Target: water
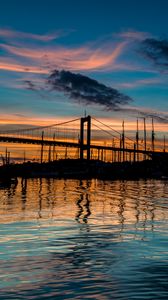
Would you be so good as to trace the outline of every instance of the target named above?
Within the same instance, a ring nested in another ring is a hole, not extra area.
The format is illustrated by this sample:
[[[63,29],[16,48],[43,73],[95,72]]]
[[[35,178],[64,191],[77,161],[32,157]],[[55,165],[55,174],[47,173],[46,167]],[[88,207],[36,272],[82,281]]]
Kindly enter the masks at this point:
[[[67,180],[45,179],[30,179],[23,182],[19,180],[18,185],[0,189],[0,299],[112,299],[152,299],[168,299],[168,245],[167,240],[168,222],[168,182],[152,180],[148,181],[131,181]]]

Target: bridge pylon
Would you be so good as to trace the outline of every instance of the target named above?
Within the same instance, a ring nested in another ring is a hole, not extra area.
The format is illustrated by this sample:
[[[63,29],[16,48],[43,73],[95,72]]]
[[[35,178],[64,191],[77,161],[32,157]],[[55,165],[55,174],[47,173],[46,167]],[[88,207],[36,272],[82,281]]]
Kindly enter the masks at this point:
[[[82,160],[84,157],[84,150],[87,150],[87,160],[90,160],[90,150],[91,134],[91,116],[86,116],[88,117],[81,118],[80,127],[80,159]],[[84,144],[84,126],[86,122],[87,124],[87,142],[88,143]]]

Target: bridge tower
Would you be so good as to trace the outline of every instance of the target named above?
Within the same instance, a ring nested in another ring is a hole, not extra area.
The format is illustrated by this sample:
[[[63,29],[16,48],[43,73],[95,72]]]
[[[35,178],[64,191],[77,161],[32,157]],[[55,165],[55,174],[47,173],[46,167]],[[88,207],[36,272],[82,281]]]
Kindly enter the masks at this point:
[[[91,116],[86,116],[88,117],[81,118],[80,127],[80,159],[82,160],[84,157],[84,150],[87,150],[87,160],[90,160],[90,150],[91,134]],[[86,122],[87,126],[87,142],[88,143],[84,144],[84,126]]]

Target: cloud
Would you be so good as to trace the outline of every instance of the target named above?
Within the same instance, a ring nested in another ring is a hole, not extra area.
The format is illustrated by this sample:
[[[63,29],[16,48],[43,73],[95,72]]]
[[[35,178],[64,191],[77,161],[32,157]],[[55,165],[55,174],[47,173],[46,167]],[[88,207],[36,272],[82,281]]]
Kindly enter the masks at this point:
[[[27,86],[27,89],[33,91],[37,91],[37,87],[33,82],[29,80],[26,80],[24,81]]]
[[[131,106],[125,105],[127,106],[121,107],[118,110],[118,111],[132,115],[136,117],[139,117],[152,118],[161,123],[163,123],[168,124],[168,114],[164,112],[161,111],[157,112],[151,109],[152,108],[143,107],[139,107]]]
[[[143,56],[154,64],[154,66],[158,67],[160,70],[161,71],[167,73],[168,71],[168,40],[164,39],[165,40],[161,40],[152,38],[148,39],[150,38],[143,40],[140,45],[140,52]]]
[[[54,40],[58,38],[64,34],[63,31],[57,31],[53,33],[42,35],[38,34],[34,34],[25,32],[15,31],[17,30],[5,29],[0,29],[0,37],[2,38],[9,39],[13,38],[16,39],[30,39],[39,41],[46,42]]]
[[[28,90],[32,91],[36,93],[42,98],[45,100],[52,100],[51,93],[49,93],[50,89],[49,91],[47,84],[46,86],[45,82],[46,84],[45,80],[41,80],[41,83],[40,80],[36,81],[34,80],[33,82],[33,78],[31,79],[26,79],[22,81],[22,89],[24,86],[24,90],[26,88]]]
[[[96,49],[91,47],[91,45],[87,46],[72,48],[63,47],[57,46],[40,48],[39,46],[35,47],[27,46],[28,47],[19,46],[21,47],[1,43],[0,47],[8,53],[14,55],[19,61],[20,58],[28,60],[37,64],[53,69],[53,64],[55,67],[59,67],[59,69],[65,69],[78,71],[80,70],[84,71],[91,70],[112,69],[115,65],[117,59],[123,51],[127,44],[128,43],[124,41],[119,43],[113,44],[110,48],[102,46],[97,47]]]
[[[38,41],[45,41],[50,42],[55,38],[62,34],[61,30],[53,34],[43,35],[34,34],[5,29],[0,29],[0,37],[10,38],[10,43],[1,42],[0,47],[2,51],[3,58],[6,57],[15,59],[15,64],[21,66],[16,68],[11,67],[11,71],[22,72],[28,70],[29,73],[29,68],[25,68],[23,64],[33,66],[32,71],[40,68],[46,71],[43,73],[49,72],[54,69],[65,69],[74,72],[83,71],[81,72],[94,71],[122,71],[120,70],[151,72],[142,61],[137,60],[137,52],[134,51],[137,46],[141,48],[139,51],[145,57],[151,60],[155,63],[164,63],[158,57],[154,56],[148,48],[149,44],[153,43],[153,48],[162,47],[157,44],[155,39],[152,39],[150,34],[146,32],[140,32],[132,30],[127,31],[111,35],[100,41],[100,40],[90,42],[83,45],[75,46],[70,46],[48,43],[44,45],[39,45]],[[1,69],[6,69],[10,70],[9,65],[7,66],[2,63],[1,65]],[[25,41],[18,41],[19,38],[25,38],[26,42],[26,47],[25,45]]]
[[[124,82],[117,84],[117,87],[131,89],[147,86],[155,86],[159,84],[163,84],[167,85],[167,81],[160,78],[144,78],[146,79],[142,79],[126,82]]]
[[[151,35],[151,34],[147,32],[143,32],[132,30],[126,30],[128,31],[124,31],[115,35],[118,37],[123,38],[129,40],[133,40],[133,41],[137,40],[141,40],[140,41],[150,37]]]
[[[0,70],[16,72],[24,73],[28,73],[45,74],[50,72],[46,69],[42,68],[38,66],[35,66],[27,65],[15,62],[10,62],[10,59],[9,62],[5,62],[0,60]]]
[[[100,83],[93,79],[83,75],[77,73],[73,73],[69,71],[62,70],[62,71],[56,70],[51,73],[46,82],[43,80],[39,82],[37,81],[33,81],[30,79],[25,79],[24,83],[27,89],[38,93],[42,97],[46,96],[47,94],[49,95],[51,91],[56,91],[63,92],[67,96],[74,101],[80,102],[85,105],[103,106],[106,110],[111,111],[119,112],[131,115],[135,117],[139,117],[154,118],[156,121],[167,124],[168,122],[168,115],[164,112],[157,112],[149,108],[133,106],[128,105],[133,101],[130,97],[126,95],[121,93],[117,90]],[[146,79],[146,84],[154,84],[153,80]],[[137,83],[138,84],[144,84],[143,80]]]
[[[124,105],[129,103],[133,100],[129,97],[112,88],[104,85],[95,80],[83,75],[79,74],[73,73],[69,71],[61,70],[63,71],[56,70],[51,73],[48,79],[48,83],[52,90],[63,92],[70,98],[76,101],[77,100],[82,103],[86,105],[88,104],[93,105],[100,105],[104,107],[109,110],[120,110],[120,105]]]

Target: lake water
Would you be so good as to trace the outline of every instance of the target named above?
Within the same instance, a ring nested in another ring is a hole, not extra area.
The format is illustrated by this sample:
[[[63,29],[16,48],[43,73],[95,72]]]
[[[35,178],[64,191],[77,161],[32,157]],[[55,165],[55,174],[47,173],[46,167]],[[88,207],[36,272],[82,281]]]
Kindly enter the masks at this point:
[[[81,180],[33,179],[25,181],[19,180],[18,185],[0,189],[0,299],[122,299],[126,300],[135,299],[146,299],[157,300],[168,299],[168,181],[117,181]]]

